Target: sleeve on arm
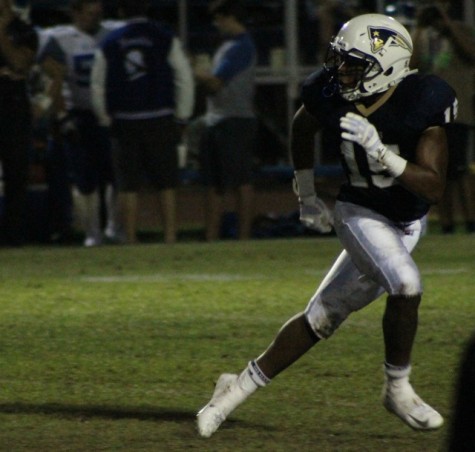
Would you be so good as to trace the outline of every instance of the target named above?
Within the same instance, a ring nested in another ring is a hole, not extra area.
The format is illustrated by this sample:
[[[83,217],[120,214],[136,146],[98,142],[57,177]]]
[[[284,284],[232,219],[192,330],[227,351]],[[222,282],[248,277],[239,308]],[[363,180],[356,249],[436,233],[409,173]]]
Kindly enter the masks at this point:
[[[107,68],[107,64],[102,52],[99,48],[95,53],[94,63],[92,68],[91,77],[91,87],[93,108],[100,124],[107,127],[111,125],[111,119],[107,111],[106,97],[105,92],[105,84]]]
[[[424,78],[418,89],[417,105],[413,114],[408,115],[407,122],[409,127],[421,130],[434,126],[442,126],[455,120],[457,115],[457,105],[458,103],[455,92],[445,81],[435,76],[430,75]]]
[[[235,43],[228,49],[221,59],[219,64],[213,71],[213,75],[225,82],[231,79],[239,73],[247,68],[251,65],[253,58],[253,51],[252,47],[240,44],[241,43]]]
[[[192,70],[189,61],[184,52],[178,38],[173,38],[172,45],[168,58],[168,62],[173,69],[174,73],[175,99],[176,110],[175,113],[176,118],[180,120],[187,120],[193,114],[195,91],[194,82]]]

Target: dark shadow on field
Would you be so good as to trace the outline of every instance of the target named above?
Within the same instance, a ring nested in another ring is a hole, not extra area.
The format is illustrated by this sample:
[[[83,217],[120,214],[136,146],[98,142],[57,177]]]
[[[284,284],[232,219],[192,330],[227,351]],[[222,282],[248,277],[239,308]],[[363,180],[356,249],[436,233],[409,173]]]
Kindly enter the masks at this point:
[[[7,414],[35,414],[77,418],[134,419],[142,420],[180,422],[188,422],[195,419],[196,413],[163,408],[123,407],[87,405],[64,405],[52,403],[42,404],[14,403],[8,404],[0,404],[0,413]]]
[[[74,419],[85,420],[95,418],[109,419],[111,420],[132,419],[146,421],[182,422],[184,423],[195,422],[196,418],[196,411],[192,412],[167,408],[139,407],[123,407],[88,405],[64,405],[55,403],[33,404],[19,402],[15,403],[6,403],[0,404],[0,413],[5,414],[28,415],[44,415],[67,419]],[[233,420],[228,420],[222,428],[230,428],[234,425],[238,425],[242,428],[254,428],[267,431],[276,431],[275,427],[268,425],[252,423],[235,419]]]

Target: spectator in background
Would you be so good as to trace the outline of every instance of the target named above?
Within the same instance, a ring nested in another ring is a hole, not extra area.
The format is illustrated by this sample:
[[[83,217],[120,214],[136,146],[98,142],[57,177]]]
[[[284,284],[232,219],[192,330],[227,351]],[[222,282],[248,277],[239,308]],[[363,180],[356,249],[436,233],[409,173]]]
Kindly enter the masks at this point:
[[[54,120],[58,111],[63,106],[62,87],[65,73],[63,65],[49,57],[40,64],[36,64],[31,72],[29,83],[29,89],[33,113],[33,141],[32,158],[30,162],[30,173],[32,168],[36,168],[38,172],[36,176],[37,181],[43,180],[47,183],[48,199],[47,219],[44,225],[44,230],[35,231],[35,237],[54,243],[65,243],[73,239],[73,216],[69,174],[64,150],[61,141],[54,137]],[[46,30],[37,28],[39,39],[39,55],[49,35]]]
[[[324,61],[329,42],[333,36],[337,33],[343,24],[353,17],[358,14],[357,2],[353,0],[306,0],[305,4],[308,21],[307,28],[308,28],[306,52],[308,64],[313,64]]]
[[[93,73],[93,96],[96,113],[102,125],[112,127],[113,143],[113,157],[118,180],[119,208],[123,216],[127,243],[137,243],[138,191],[141,185],[144,172],[148,175],[151,183],[158,189],[164,227],[164,242],[171,243],[176,242],[176,188],[179,182],[177,155],[177,145],[183,128],[179,125],[185,123],[192,114],[194,103],[194,84],[190,64],[177,37],[163,25],[146,17],[148,1],[118,0],[119,14],[126,20],[125,25],[109,35],[102,43],[97,52]]]
[[[458,199],[461,206],[467,232],[475,233],[475,201],[473,197],[469,171],[469,164],[468,160],[470,139],[470,129],[473,125],[473,110],[472,101],[474,93],[475,59],[475,30],[460,21],[451,20],[447,12],[448,2],[440,2],[430,6],[424,6],[418,11],[416,28],[413,34],[414,51],[412,65],[419,68],[422,72],[435,74],[446,80],[456,90],[459,101],[457,121],[447,126],[447,136],[449,152],[449,161],[445,194],[438,206],[439,218],[443,233],[453,233],[455,229],[454,206]]]
[[[201,164],[204,182],[207,187],[206,198],[206,240],[211,241],[218,239],[223,211],[223,198],[226,191],[231,190],[237,195],[238,207],[238,239],[249,239],[251,235],[254,191],[252,182],[253,164],[253,153],[256,141],[257,123],[253,109],[254,85],[254,71],[256,63],[256,49],[244,22],[246,17],[243,5],[239,1],[217,0],[210,3],[209,11],[214,24],[226,39],[214,54],[211,72],[195,70],[196,81],[207,91],[207,104],[205,116],[206,125],[201,146]]]
[[[2,227],[2,242],[10,246],[19,246],[23,244],[25,237],[24,227],[25,223],[27,191],[27,184],[29,168],[29,153],[32,141],[32,128],[31,107],[27,87],[27,80],[30,70],[34,64],[38,45],[38,36],[33,27],[14,14],[10,0],[0,0],[0,158],[3,172],[4,192],[4,203]]]
[[[72,13],[73,25],[60,25],[48,30],[49,39],[41,53],[40,60],[45,66],[50,58],[60,63],[64,68],[64,78],[63,105],[58,107],[56,141],[63,141],[69,161],[74,189],[74,199],[85,234],[84,246],[88,247],[100,245],[103,241],[101,218],[101,192],[104,192],[106,219],[104,235],[108,240],[119,241],[114,173],[111,158],[110,139],[107,130],[99,125],[92,108],[90,84],[90,76],[95,50],[99,42],[105,35],[118,26],[119,22],[103,21],[102,0],[72,0],[70,5]]]

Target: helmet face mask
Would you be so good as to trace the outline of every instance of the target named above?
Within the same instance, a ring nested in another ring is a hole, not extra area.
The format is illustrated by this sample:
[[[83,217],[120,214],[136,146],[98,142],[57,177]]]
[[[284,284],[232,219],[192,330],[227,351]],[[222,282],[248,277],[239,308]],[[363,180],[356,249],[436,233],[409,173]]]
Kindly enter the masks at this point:
[[[338,87],[340,95],[348,100],[350,100],[364,92],[364,83],[375,77],[381,70],[380,66],[376,60],[365,55],[357,51],[353,52],[341,52],[330,45],[328,48],[324,66],[326,70],[332,71],[336,74]]]
[[[340,96],[349,101],[353,101],[379,93],[382,93],[398,83],[409,74],[415,72],[409,69],[409,63],[412,53],[412,42],[409,33],[401,24],[391,17],[378,14],[367,14],[358,16],[346,23],[332,40],[328,49],[325,61],[324,68],[333,71],[337,88]]]

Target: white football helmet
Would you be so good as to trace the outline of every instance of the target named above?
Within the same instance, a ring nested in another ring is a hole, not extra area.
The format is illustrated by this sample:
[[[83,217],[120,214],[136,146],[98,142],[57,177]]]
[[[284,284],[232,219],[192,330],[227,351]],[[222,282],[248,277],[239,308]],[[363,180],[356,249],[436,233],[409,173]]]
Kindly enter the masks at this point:
[[[393,18],[380,14],[365,14],[356,17],[345,23],[330,43],[325,62],[325,69],[333,70],[336,84],[340,94],[344,99],[352,101],[386,91],[392,86],[397,84],[411,73],[417,72],[417,70],[410,70],[409,63],[413,50],[412,39],[406,28]]]

